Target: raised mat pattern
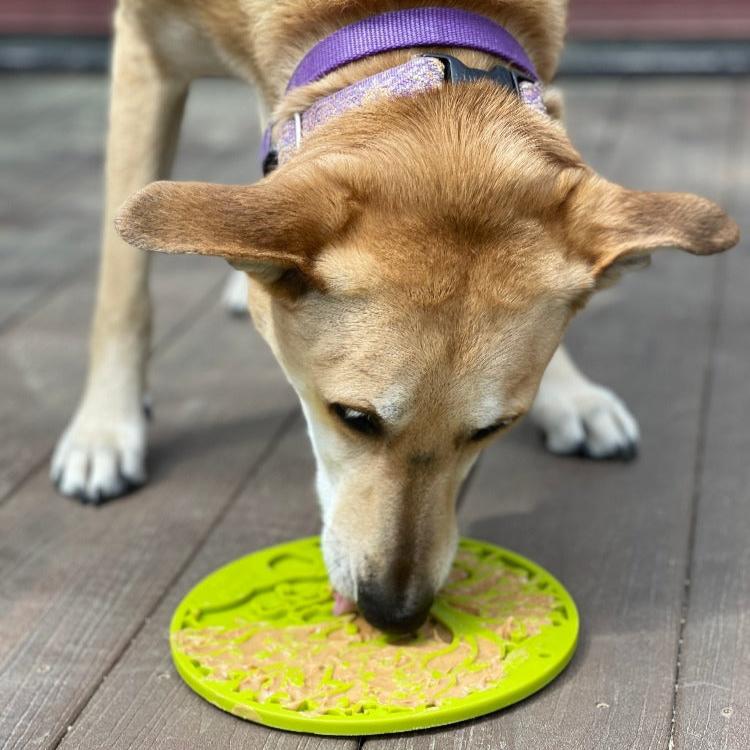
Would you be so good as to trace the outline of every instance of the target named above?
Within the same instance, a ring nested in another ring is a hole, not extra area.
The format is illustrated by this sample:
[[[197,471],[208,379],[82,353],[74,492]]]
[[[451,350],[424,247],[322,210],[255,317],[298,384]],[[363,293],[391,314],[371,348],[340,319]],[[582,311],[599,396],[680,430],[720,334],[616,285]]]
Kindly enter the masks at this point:
[[[574,651],[578,630],[578,617],[574,603],[561,584],[539,566],[514,553],[477,540],[461,539],[449,580],[437,598],[427,622],[414,637],[392,638],[376,630],[355,614],[332,616],[332,595],[321,553],[318,536],[266,549],[230,563],[199,583],[177,608],[171,626],[172,653],[177,669],[190,686],[209,701],[235,715],[280,728],[324,734],[360,734],[392,732],[444,724],[481,715],[522,699],[546,684],[564,668]]]

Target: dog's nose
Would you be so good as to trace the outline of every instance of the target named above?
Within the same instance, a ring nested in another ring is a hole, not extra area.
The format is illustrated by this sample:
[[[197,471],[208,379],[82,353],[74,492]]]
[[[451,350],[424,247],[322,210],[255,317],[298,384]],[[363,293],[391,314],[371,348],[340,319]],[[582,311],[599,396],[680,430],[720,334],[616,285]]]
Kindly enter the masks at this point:
[[[358,585],[357,604],[360,612],[371,625],[390,634],[407,634],[415,632],[425,621],[431,608],[434,596],[431,591],[414,592],[397,592],[372,582],[363,582]]]

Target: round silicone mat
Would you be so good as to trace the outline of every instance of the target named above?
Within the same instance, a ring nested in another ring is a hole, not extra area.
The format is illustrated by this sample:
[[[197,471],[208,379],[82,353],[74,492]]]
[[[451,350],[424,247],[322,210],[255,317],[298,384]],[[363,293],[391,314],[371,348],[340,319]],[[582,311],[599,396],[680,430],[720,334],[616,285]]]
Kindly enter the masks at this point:
[[[170,629],[172,655],[177,670],[190,687],[209,702],[237,716],[276,728],[329,735],[376,734],[438,726],[483,715],[519,701],[540,689],[562,671],[574,653],[578,634],[578,614],[572,598],[558,581],[538,565],[517,554],[482,541],[462,538],[448,585],[437,596],[428,622],[421,630],[436,637],[396,640],[367,627],[353,615],[332,616],[332,595],[317,536],[258,551],[220,568],[194,587],[175,610]],[[369,685],[387,665],[393,666],[390,699],[373,700]],[[313,674],[301,663],[317,652],[322,662]],[[252,664],[248,665],[248,649],[252,650]]]

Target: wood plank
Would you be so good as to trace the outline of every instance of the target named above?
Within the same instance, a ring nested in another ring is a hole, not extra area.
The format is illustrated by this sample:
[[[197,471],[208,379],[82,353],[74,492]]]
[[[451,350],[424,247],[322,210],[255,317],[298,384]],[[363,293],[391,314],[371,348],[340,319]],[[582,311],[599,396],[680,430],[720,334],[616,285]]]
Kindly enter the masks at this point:
[[[46,462],[55,442],[74,410],[83,387],[88,356],[88,330],[95,288],[95,268],[89,270],[24,322],[4,334],[0,348],[0,423],[12,426],[0,443],[0,503],[9,496],[17,485],[42,463]],[[155,319],[154,342],[156,349],[151,370],[158,370],[161,348],[175,337],[185,333],[194,317],[218,299],[226,271],[223,263],[191,258],[170,259],[165,257],[155,259],[152,288],[159,303]]]
[[[0,282],[0,323],[13,324],[0,340],[0,386],[5,396],[0,403],[0,422],[15,426],[0,445],[0,501],[46,457],[71,414],[83,384],[87,352],[88,326],[93,304],[101,199],[99,155],[95,157],[59,200],[18,207],[24,218],[13,228],[0,229],[0,245],[10,242],[9,235],[17,230],[18,242],[3,254],[3,272]],[[256,174],[255,153],[258,137],[253,96],[245,86],[223,81],[198,84],[188,111],[185,131],[175,177],[243,181]],[[217,297],[228,268],[220,259],[155,258],[152,288],[155,304],[155,344],[157,349],[211,300]],[[103,120],[78,138],[77,153],[98,153]],[[97,79],[87,88],[71,87],[74,94],[66,106],[75,110],[78,101],[94,101],[105,84]],[[39,83],[45,90],[52,85],[44,79]],[[216,117],[216,111],[226,112],[227,118]]]
[[[198,259],[156,258],[153,288],[157,299],[156,342],[173,343],[162,375],[154,378],[157,409],[151,464],[156,467],[152,488],[98,515],[56,496],[46,477],[46,465],[2,510],[0,526],[13,531],[0,542],[4,578],[0,591],[0,674],[0,747],[27,747],[29,736],[42,747],[59,736],[108,668],[112,655],[122,649],[172,577],[221,510],[233,490],[267,446],[272,433],[293,401],[266,349],[257,339],[248,347],[244,333],[249,324],[232,324],[216,309],[187,342],[178,338],[209,298],[215,302],[226,264]],[[0,353],[8,366],[0,368],[3,424],[13,424],[0,449],[6,491],[45,457],[70,413],[82,381],[94,268],[90,273],[4,336]],[[193,143],[186,139],[188,159],[184,171],[195,177],[240,178],[241,166],[254,160],[252,144],[244,159],[233,153],[246,128],[251,142],[254,122],[239,117],[228,126],[207,127],[206,115],[213,115],[226,89],[219,85],[219,98],[205,98]],[[179,456],[187,456],[191,468],[184,475],[201,497],[213,497],[213,503],[201,508],[193,494],[176,489],[163,505],[159,481],[172,469],[179,475]],[[246,391],[238,395],[241,366],[256,354],[260,365],[244,384],[250,392],[254,383],[264,391],[263,406],[244,410]],[[212,452],[237,435],[236,447],[212,459]],[[222,358],[236,378],[234,391],[222,368]],[[249,98],[228,108],[236,112],[253,104]],[[163,539],[171,535],[176,546],[163,552]],[[203,428],[209,431],[212,445],[205,448]],[[239,356],[225,355],[222,346],[235,348]],[[92,196],[88,187],[77,194],[79,200]],[[265,376],[272,377],[276,385],[263,387]],[[219,467],[211,482],[202,479]],[[159,569],[154,577],[148,566]]]
[[[3,230],[0,241],[8,250],[28,257],[28,233],[50,221],[49,209],[71,201],[71,194],[87,190],[78,184],[82,175],[93,175],[97,180],[93,195],[86,193],[88,201],[97,212],[101,190],[99,182],[106,124],[107,86],[105,77],[61,76],[55,79],[43,76],[30,76],[27,82],[27,91],[33,91],[36,96],[22,95],[15,87],[3,88],[3,101],[9,112],[0,119],[0,154],[8,179],[0,185],[0,201]],[[83,203],[77,196],[74,205]],[[72,213],[70,207],[62,216]]]
[[[91,78],[83,86],[81,77],[50,78],[45,76],[32,76],[25,80],[25,86],[20,88],[4,78],[0,82],[4,104],[0,124],[0,158],[6,178],[0,185],[0,253],[3,259],[3,273],[0,279],[0,330],[34,309],[34,301],[51,292],[59,278],[72,278],[81,269],[83,257],[93,259],[99,233],[100,179],[100,156],[105,120],[105,96],[101,79]]]
[[[6,136],[26,137],[29,128],[46,128],[54,124],[49,121],[49,116],[52,111],[59,110],[61,103],[65,101],[75,101],[83,94],[90,91],[96,78],[91,76],[72,76],[44,73],[31,73],[23,75],[0,73],[0,89],[2,93],[4,106],[0,112],[0,133]],[[0,147],[7,145],[3,143]]]
[[[675,720],[674,747],[680,750],[742,749],[750,746],[750,548],[747,543],[750,526],[750,432],[747,421],[750,411],[749,367],[750,273],[750,134],[744,125],[750,117],[750,87],[746,81],[737,83],[739,105],[734,114],[739,136],[732,144],[734,158],[726,176],[732,190],[731,204],[738,213],[743,233],[743,244],[728,257],[720,282],[724,295],[713,362],[711,389],[707,402],[702,466],[699,478],[694,550],[690,573],[689,601],[681,658]]]
[[[643,429],[642,456],[632,465],[559,459],[543,453],[533,427],[525,424],[486,454],[459,515],[463,532],[526,553],[562,579],[578,602],[582,618],[582,636],[577,654],[565,673],[541,693],[506,711],[448,729],[365,742],[365,750],[420,750],[433,747],[561,750],[636,747],[642,750],[666,747],[670,731],[676,650],[682,599],[682,578],[687,552],[694,462],[697,448],[700,400],[710,336],[709,312],[712,301],[712,262],[675,254],[657,258],[651,270],[623,279],[612,304],[596,307],[596,314],[582,315],[571,331],[569,343],[590,376],[614,388],[633,406]],[[697,86],[692,82],[626,83],[627,105],[607,152],[594,162],[608,176],[643,188],[701,188],[704,193],[717,195],[721,185],[710,167],[727,154],[722,148],[730,120],[730,83]],[[688,164],[690,175],[678,174]]]
[[[99,178],[105,140],[109,81],[106,76],[59,75],[54,77],[29,76],[23,89],[10,85],[7,78],[0,77],[0,88],[7,109],[0,118],[0,153],[5,169],[15,178],[0,184],[0,204],[3,221],[11,220],[27,202],[35,212],[34,218],[44,217],[49,206],[68,199],[66,193],[72,183],[70,175],[79,172],[83,165]],[[191,88],[175,166],[175,179],[221,179],[251,181],[259,177],[256,155],[259,137],[255,94],[251,88],[237,81],[218,79],[209,81],[196,81]],[[38,193],[48,191],[42,202]]]
[[[275,733],[265,735],[201,703],[183,686],[162,688],[156,682],[175,682],[151,669],[158,657],[166,669],[163,626],[176,601],[199,576],[248,548],[244,529],[270,508],[270,519],[254,538],[260,546],[285,538],[302,522],[317,522],[317,514],[300,512],[300,506],[273,504],[280,491],[301,494],[302,475],[289,475],[287,490],[281,479],[297,467],[309,480],[311,469],[304,436],[299,429],[264,482],[251,482],[234,508],[210,539],[131,646],[127,643],[190,557],[190,551],[218,518],[198,502],[213,492],[228,507],[228,477],[217,478],[217,468],[229,455],[229,474],[236,478],[243,457],[215,441],[242,431],[241,425],[219,428],[248,397],[234,379],[239,364],[230,358],[227,370],[220,370],[215,331],[237,331],[215,315],[216,330],[203,321],[198,331],[208,352],[176,341],[162,378],[186,376],[188,383],[160,381],[168,392],[158,438],[167,470],[183,484],[189,500],[149,490],[126,502],[139,511],[118,513],[118,504],[90,514],[108,520],[93,526],[82,508],[61,515],[39,476],[0,513],[1,527],[13,529],[14,542],[0,549],[4,575],[7,560],[11,560],[10,584],[0,583],[0,659],[8,638],[16,640],[4,665],[19,696],[6,702],[0,732],[13,727],[5,747],[45,746],[62,732],[104,674],[109,675],[65,743],[65,747],[110,747],[108,734],[95,726],[100,715],[119,747],[188,747],[200,736],[201,746],[323,747],[318,739]],[[608,308],[575,335],[579,350],[601,358],[591,370],[631,398],[644,393],[651,408],[640,417],[646,433],[645,455],[637,467],[587,466],[541,456],[533,432],[521,429],[483,468],[463,518],[464,528],[530,553],[564,578],[585,608],[586,630],[581,651],[565,677],[536,698],[507,713],[452,730],[370,742],[368,746],[425,747],[432,743],[456,747],[615,747],[637,735],[641,747],[662,746],[664,723],[652,715],[663,706],[663,675],[657,665],[643,667],[643,645],[661,656],[676,628],[671,596],[680,584],[680,536],[685,542],[684,496],[692,446],[697,442],[695,394],[700,390],[701,368],[684,375],[686,351],[698,361],[709,337],[707,321],[701,316],[711,304],[706,262],[669,257],[648,273],[629,279],[619,297],[628,299],[628,313]],[[691,85],[659,84],[636,98],[633,107],[645,113],[642,126],[626,123],[610,168],[636,182],[636,161],[652,169],[640,182],[667,187],[700,187],[710,193],[719,177],[707,166],[711,152],[697,153],[706,143],[705,131],[714,133],[713,146],[723,139],[721,124],[727,114],[725,88],[696,94]],[[197,385],[198,399],[217,388],[221,405],[199,403],[197,423],[211,434],[192,436],[174,451],[188,450],[188,466],[166,446],[196,411],[191,389]],[[609,685],[616,688],[610,707],[590,705]],[[664,144],[679,141],[679,162],[668,148],[654,156],[660,133]],[[649,311],[657,297],[666,309],[658,327]],[[208,378],[194,374],[193,358],[212,364]],[[498,475],[507,478],[507,499],[497,498]],[[693,173],[677,179],[674,164],[690,164]],[[175,549],[162,550],[168,531],[174,527]],[[621,590],[627,593],[613,602],[606,581]],[[656,374],[668,369],[680,374],[670,382]],[[651,675],[656,684],[633,699]],[[694,337],[687,348],[679,339],[686,330]],[[537,477],[519,476],[523,467],[532,466]],[[165,705],[175,718],[163,728]],[[552,719],[563,737],[543,725]],[[581,538],[586,525],[597,538]],[[685,111],[701,111],[702,118],[686,117]],[[233,399],[224,401],[227,380]],[[124,658],[108,672],[124,648]]]
[[[53,747],[158,602],[244,481],[263,459],[296,402],[273,357],[247,321],[234,325],[216,308],[167,351],[153,381],[158,410],[152,437],[151,484],[132,497],[93,510],[54,494],[43,469],[0,509],[0,527],[11,531],[0,538],[3,573],[0,591],[0,707],[0,748]]]
[[[257,476],[245,488],[227,514],[212,532],[201,549],[115,666],[60,745],[60,750],[96,750],[103,747],[113,750],[211,748],[259,748],[279,750],[355,750],[358,746],[357,738],[329,738],[271,730],[236,718],[208,704],[185,685],[172,667],[167,633],[170,618],[179,601],[196,582],[227,562],[251,551],[294,538],[319,533],[319,517],[312,485],[314,469],[310,446],[300,417],[295,426]]]
[[[612,148],[612,138],[617,136],[620,130],[612,127],[612,123],[618,123],[627,104],[627,97],[623,90],[625,86],[623,79],[613,78],[593,79],[587,80],[563,79],[555,84],[555,88],[562,92],[564,105],[564,120],[574,146],[578,149],[584,159],[590,162],[595,161]]]
[[[249,485],[185,573],[110,674],[60,747],[97,748],[107,741],[112,748],[165,747],[183,748],[193,746],[197,736],[217,747],[225,747],[233,738],[239,746],[290,748],[325,741],[315,738],[272,732],[264,745],[259,738],[267,731],[239,721],[207,705],[182,684],[172,668],[164,634],[172,611],[183,594],[198,580],[222,564],[250,550],[293,537],[317,532],[319,524],[311,483],[313,468],[307,438],[299,425],[276,453],[257,479]],[[610,108],[616,95],[614,87],[608,86],[597,103]],[[335,746],[357,747],[352,740],[337,740]],[[593,140],[601,136],[598,124],[592,131]],[[332,741],[310,747],[334,747]],[[255,522],[260,512],[263,518],[262,525]],[[582,122],[582,130],[594,120]],[[588,94],[581,90],[584,99]]]
[[[24,128],[14,118],[0,118],[0,151],[5,168],[14,178],[0,186],[0,252],[3,257],[3,274],[0,280],[0,331],[32,312],[38,303],[79,274],[82,268],[97,264],[102,204],[102,151],[105,137],[107,85],[106,78],[67,76],[52,79],[31,77],[27,88],[40,90],[37,98],[15,98],[19,92],[12,86],[7,97],[13,112],[20,117],[25,107],[30,109]],[[260,176],[256,156],[259,139],[255,98],[250,88],[233,81],[196,82],[189,101],[175,168],[175,179],[199,179],[229,182],[252,182]],[[43,117],[34,117],[34,107],[49,94],[53,103]],[[70,94],[62,99],[55,93],[61,90]]]
[[[309,448],[303,431],[299,425],[293,437],[286,441],[257,480],[251,483],[159,609],[116,666],[61,746],[100,747],[106,741],[113,747],[189,747],[200,736],[217,747],[225,747],[231,737],[240,746],[261,746],[260,738],[267,731],[238,721],[206,705],[179,682],[171,668],[164,633],[165,625],[177,601],[192,583],[223,563],[253,548],[264,546],[293,536],[314,533],[319,527],[318,512],[306,512],[303,507],[315,508],[311,484],[313,470]],[[334,745],[320,740],[273,732],[263,747],[329,747]],[[335,746],[356,747],[351,741],[339,740]],[[259,509],[263,509],[263,524],[256,523]],[[603,96],[601,100],[611,107],[611,97]],[[289,498],[285,503],[273,502],[278,497]]]

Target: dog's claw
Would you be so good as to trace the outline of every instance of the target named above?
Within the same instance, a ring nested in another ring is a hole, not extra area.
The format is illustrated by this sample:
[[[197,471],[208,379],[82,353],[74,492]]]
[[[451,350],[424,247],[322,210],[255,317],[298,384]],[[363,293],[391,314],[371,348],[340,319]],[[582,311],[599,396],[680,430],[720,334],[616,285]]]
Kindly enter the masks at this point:
[[[102,492],[96,491],[93,495],[89,495],[83,494],[79,496],[83,503],[87,505],[97,506],[101,504],[103,500]]]
[[[622,460],[627,462],[636,459],[639,451],[637,443],[630,443],[622,448],[618,457]]]
[[[135,492],[143,486],[144,482],[137,482],[131,481],[120,475],[121,479],[120,483],[116,492],[108,494],[99,489],[92,493],[88,493],[85,489],[74,493],[65,492],[61,489],[59,481],[53,483],[58,492],[83,505],[95,507],[101,506],[111,501],[131,494]]]
[[[578,447],[576,451],[568,455],[581,457],[593,460],[617,460],[627,462],[634,460],[638,454],[638,447],[637,443],[631,443],[615,446],[611,452],[595,454],[591,452],[586,443],[582,442]]]
[[[153,403],[150,397],[146,396],[143,401],[142,406],[144,416],[148,422],[153,421],[154,415],[154,410]]]

